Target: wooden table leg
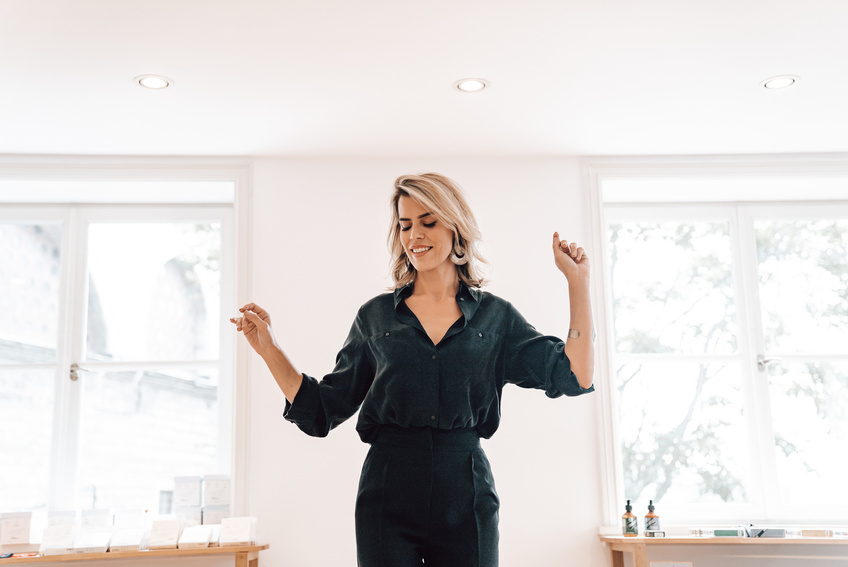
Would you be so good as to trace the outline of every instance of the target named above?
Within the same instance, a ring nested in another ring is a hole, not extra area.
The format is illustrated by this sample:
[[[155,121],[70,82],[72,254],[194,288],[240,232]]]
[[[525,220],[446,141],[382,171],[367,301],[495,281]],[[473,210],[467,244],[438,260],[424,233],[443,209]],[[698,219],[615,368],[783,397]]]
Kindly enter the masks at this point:
[[[633,558],[635,567],[648,567],[647,552],[647,547],[645,543],[640,543],[633,546]]]
[[[259,551],[245,551],[243,552],[237,552],[235,556],[235,567],[258,567],[258,563]]]
[[[648,567],[647,552],[647,547],[645,543],[640,543],[636,542],[630,543],[623,543],[617,543],[609,544],[611,553],[612,567],[624,567],[624,553],[628,553],[632,558],[632,563],[634,567]]]

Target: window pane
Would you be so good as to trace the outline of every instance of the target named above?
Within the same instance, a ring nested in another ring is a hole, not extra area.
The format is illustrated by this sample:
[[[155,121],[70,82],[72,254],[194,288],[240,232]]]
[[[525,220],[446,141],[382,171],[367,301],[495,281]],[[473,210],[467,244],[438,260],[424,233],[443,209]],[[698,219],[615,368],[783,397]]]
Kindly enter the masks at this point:
[[[770,395],[775,436],[777,471],[783,499],[791,504],[821,504],[848,505],[848,493],[845,489],[845,471],[848,466],[848,381],[848,363],[813,363],[805,364],[798,363],[769,366]]]
[[[53,370],[38,370],[20,371],[0,370],[0,456],[0,501],[4,512],[46,509],[48,497],[55,375]]]
[[[615,327],[615,345],[618,352],[645,353],[733,353],[737,347],[737,329],[731,263],[731,246],[728,222],[628,222],[609,225],[612,291]]]
[[[761,304],[766,350],[772,352],[821,352],[842,353],[848,343],[848,220],[760,220],[755,223],[757,246]]]
[[[58,331],[61,233],[61,224],[47,223],[38,224],[1,222],[0,227],[0,329],[0,363],[55,363]]]
[[[130,508],[158,510],[159,490],[173,490],[173,476],[218,473],[218,416],[217,373],[179,370],[89,373],[80,378],[84,382],[80,454],[80,503],[83,508]]]
[[[677,504],[722,502],[743,503],[749,499],[749,465],[740,371],[736,364],[648,363],[619,365],[616,380],[620,400],[619,417],[625,492],[625,497],[635,501],[671,499]]]
[[[218,355],[221,232],[219,224],[158,223],[154,224],[92,224],[89,231],[89,269],[90,277],[87,340],[88,360],[182,360],[215,359]]]

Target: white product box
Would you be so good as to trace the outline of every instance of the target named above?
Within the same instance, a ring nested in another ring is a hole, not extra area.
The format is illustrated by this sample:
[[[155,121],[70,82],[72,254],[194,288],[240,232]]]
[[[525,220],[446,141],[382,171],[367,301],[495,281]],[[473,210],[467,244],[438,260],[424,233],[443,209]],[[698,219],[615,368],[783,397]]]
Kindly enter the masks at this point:
[[[17,512],[15,513],[6,513],[0,514],[0,545],[5,546],[18,545],[22,545],[30,543],[30,536],[32,517],[32,512]]]
[[[202,477],[198,476],[183,476],[174,478],[175,487],[172,504],[175,510],[178,507],[186,507],[201,506],[201,499]]]
[[[203,506],[230,505],[230,477],[227,475],[205,475],[203,478]]]
[[[52,511],[48,512],[48,526],[68,525],[72,526],[76,526],[77,522],[77,512],[74,510],[68,510],[64,511]]]
[[[81,513],[81,528],[98,527],[111,527],[113,524],[113,517],[110,510],[93,509],[89,510],[83,510]]]
[[[220,524],[223,519],[230,516],[230,509],[228,505],[215,505],[211,506],[204,506],[202,510],[202,521],[203,525]]]

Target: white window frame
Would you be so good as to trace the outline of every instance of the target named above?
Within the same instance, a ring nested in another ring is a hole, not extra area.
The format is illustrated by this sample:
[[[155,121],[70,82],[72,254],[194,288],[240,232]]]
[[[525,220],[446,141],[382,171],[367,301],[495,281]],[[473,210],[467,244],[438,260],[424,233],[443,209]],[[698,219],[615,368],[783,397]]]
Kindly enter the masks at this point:
[[[41,181],[49,185],[68,180],[77,188],[92,184],[137,182],[230,182],[234,189],[230,218],[232,222],[222,224],[222,247],[229,248],[222,256],[232,258],[231,273],[235,276],[222,282],[221,314],[224,318],[251,295],[250,275],[252,264],[251,242],[252,164],[248,160],[233,158],[186,159],[180,158],[107,158],[0,156],[0,183],[20,180],[35,187]],[[226,339],[226,322],[222,322],[220,353],[223,362],[230,370],[231,379],[219,383],[219,398],[228,402],[220,404],[219,413],[230,425],[220,441],[223,447],[230,447],[226,460],[230,463],[231,487],[231,514],[246,515],[250,509],[248,484],[250,455],[250,402],[251,390],[248,353],[242,341],[236,341],[235,333]],[[59,204],[52,206],[44,201],[56,203],[55,198],[39,198],[29,202],[25,199],[15,198],[12,204],[4,203],[4,216],[22,218],[36,207],[38,219],[63,221],[63,245],[69,241],[71,227],[80,226],[71,216],[70,209]],[[54,421],[52,476],[64,471],[76,469],[76,463],[56,459],[60,454],[67,455],[67,451],[60,451],[55,445],[67,440],[67,432],[62,431],[63,419],[78,424],[78,416],[65,415]],[[72,474],[64,481],[52,482],[48,502],[52,510],[66,507],[76,495],[76,486],[71,486],[76,475]],[[61,299],[66,311],[59,316],[66,322],[70,314],[69,300],[77,302],[83,299],[80,295],[87,286],[78,283],[85,274],[73,273],[74,263],[63,250],[62,267],[64,277],[78,285],[69,286],[78,297]],[[67,408],[76,407],[68,397],[77,395],[68,380],[60,380],[61,390],[55,404]],[[108,215],[109,207],[102,204],[83,207],[85,220],[90,220]],[[57,360],[58,373],[69,367],[71,360]],[[81,341],[82,337],[62,336],[59,341]],[[63,203],[70,204],[77,200],[70,195]],[[167,207],[179,209],[172,200]],[[120,197],[117,202],[135,202]],[[66,324],[59,329],[70,329],[71,325]],[[68,355],[76,349],[65,349]]]
[[[596,379],[602,402],[599,429],[602,446],[602,482],[604,531],[618,531],[625,494],[620,458],[616,390],[613,382],[612,307],[611,286],[606,261],[608,257],[606,230],[609,203],[605,202],[605,187],[615,187],[613,199],[619,207],[651,204],[652,208],[691,206],[703,209],[719,206],[723,203],[751,205],[732,220],[731,231],[750,226],[750,210],[766,211],[768,202],[791,202],[814,211],[818,205],[848,204],[848,155],[746,156],[623,158],[596,158],[584,160],[584,183],[588,187],[593,225],[591,244],[603,260],[593,266],[593,296],[599,333]],[[766,495],[770,487],[754,488],[754,506],[714,506],[680,518],[678,522],[704,526],[704,522],[737,524],[741,519],[758,520],[757,512],[763,513],[773,521],[812,523],[837,520],[832,511],[802,507],[786,507],[781,510],[769,510]],[[756,367],[756,352],[763,352],[760,331],[752,332],[755,326],[746,324],[746,318],[759,315],[759,305],[747,305],[742,298],[738,301],[740,332],[739,354]],[[747,400],[760,416],[759,422],[767,424],[769,428],[758,427],[756,445],[763,455],[773,455],[773,441],[767,437],[771,427],[770,415],[762,415],[762,404],[756,404],[756,398],[767,394],[767,380],[746,387]],[[750,246],[747,250],[734,250],[734,261],[746,269],[734,274],[735,284],[743,286],[756,284],[756,251]],[[660,190],[652,194],[626,194],[617,183],[623,180],[632,181],[634,186],[660,185]],[[817,185],[818,193],[790,191],[791,184],[801,180]],[[687,187],[692,191],[670,195],[668,189],[674,186]],[[720,188],[707,194],[702,191],[705,186]],[[780,188],[777,195],[768,189],[776,185]],[[748,191],[738,192],[738,187],[746,187]]]

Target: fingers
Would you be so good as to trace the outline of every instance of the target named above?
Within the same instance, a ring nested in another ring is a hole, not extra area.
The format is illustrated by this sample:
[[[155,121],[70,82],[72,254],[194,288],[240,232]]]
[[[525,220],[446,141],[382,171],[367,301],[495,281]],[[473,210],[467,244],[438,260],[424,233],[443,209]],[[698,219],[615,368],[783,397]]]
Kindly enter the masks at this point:
[[[555,232],[553,243],[555,253],[558,249],[568,255],[578,263],[585,255],[585,250],[573,242],[569,244],[567,240],[560,240],[558,232]]]
[[[249,303],[239,309],[240,312],[243,313],[247,311],[252,311],[257,314],[261,317],[267,314],[265,310],[256,304],[254,303]]]

